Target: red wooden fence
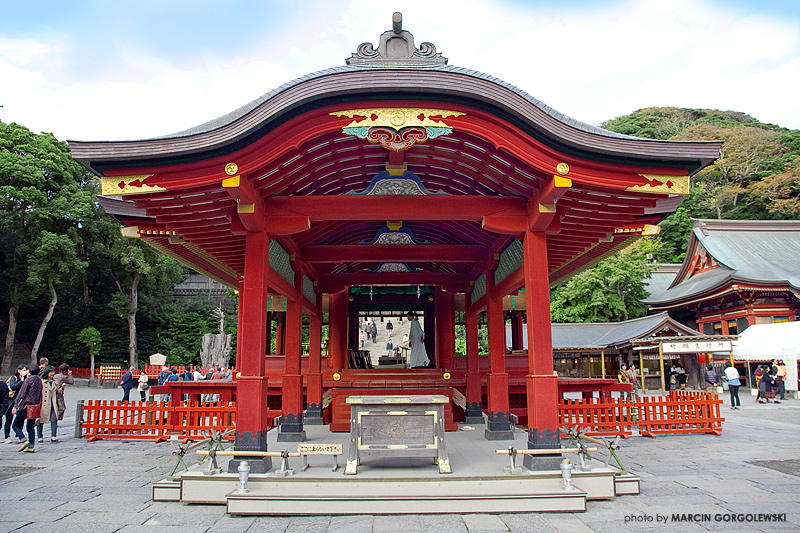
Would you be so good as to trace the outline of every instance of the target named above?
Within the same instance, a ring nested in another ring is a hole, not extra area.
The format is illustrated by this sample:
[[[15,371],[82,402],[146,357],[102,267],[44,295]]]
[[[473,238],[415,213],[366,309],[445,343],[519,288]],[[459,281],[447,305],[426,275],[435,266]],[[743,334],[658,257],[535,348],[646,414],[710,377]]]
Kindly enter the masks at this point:
[[[564,401],[559,404],[559,427],[580,427],[588,436],[631,436],[637,424],[641,435],[654,438],[659,434],[709,433],[720,436],[724,419],[720,415],[720,405],[724,402],[715,395],[703,392],[671,391],[665,396],[643,396],[632,402],[626,397],[606,399],[596,398]],[[198,438],[211,428],[221,431],[235,427],[236,402],[220,403],[184,402],[176,406],[161,402],[141,402],[99,401],[87,400],[83,406],[81,427],[84,435],[91,440],[106,438],[133,439],[163,439],[177,433],[183,438]],[[271,409],[267,416],[269,420],[281,414]]]
[[[83,404],[81,426],[83,435],[91,441],[105,438],[128,439],[146,439],[155,440],[164,439],[174,434],[179,434],[181,438],[200,438],[209,430],[213,429],[222,431],[234,427],[236,409],[235,404],[203,403],[192,403],[186,402],[174,407],[165,402],[144,402],[134,401],[126,403],[119,401],[88,400]]]
[[[636,404],[625,398],[584,398],[573,400],[565,400],[559,404],[559,426],[571,428],[578,427],[582,428],[588,436],[620,436],[627,438],[632,435],[632,427],[634,423]]]
[[[658,434],[705,433],[720,435],[722,429],[721,424],[724,420],[720,414],[720,406],[724,401],[709,393],[682,391],[671,391],[665,396],[645,397],[638,399],[640,434],[653,438]]]

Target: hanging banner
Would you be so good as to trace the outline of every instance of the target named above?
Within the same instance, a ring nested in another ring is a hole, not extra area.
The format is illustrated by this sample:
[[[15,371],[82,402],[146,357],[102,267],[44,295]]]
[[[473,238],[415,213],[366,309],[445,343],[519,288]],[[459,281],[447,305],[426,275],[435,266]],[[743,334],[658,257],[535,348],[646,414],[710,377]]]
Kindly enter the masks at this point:
[[[797,354],[791,349],[784,348],[781,358],[784,362],[787,370],[787,374],[784,380],[785,391],[795,391],[799,390],[798,385]]]

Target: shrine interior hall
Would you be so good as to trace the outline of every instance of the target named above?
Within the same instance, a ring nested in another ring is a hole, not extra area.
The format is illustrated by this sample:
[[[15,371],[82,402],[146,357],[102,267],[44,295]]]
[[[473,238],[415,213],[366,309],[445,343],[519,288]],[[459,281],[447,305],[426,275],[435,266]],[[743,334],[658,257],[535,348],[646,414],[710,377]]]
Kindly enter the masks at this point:
[[[719,157],[720,143],[659,141],[616,134],[566,117],[522,90],[486,74],[451,66],[431,42],[417,46],[396,13],[391,29],[381,35],[377,46],[364,42],[342,65],[300,77],[220,118],[176,134],[135,141],[69,142],[74,158],[102,179],[103,206],[122,223],[124,235],[141,240],[240,293],[237,350],[237,450],[266,450],[265,434],[276,408],[281,412],[280,440],[304,440],[304,425],[341,422],[336,412],[348,394],[422,391],[448,394],[450,420],[486,421],[483,437],[500,440],[510,436],[509,383],[522,389],[529,448],[559,447],[556,391],[549,317],[549,288],[620,250],[675,210],[693,175]],[[349,351],[358,348],[358,312],[378,312],[377,303],[396,313],[411,310],[424,314],[425,341],[433,369],[348,369]],[[524,291],[526,321],[516,319],[516,336],[526,335],[529,348],[520,367],[508,369],[503,297],[520,295]],[[456,317],[466,325],[466,357],[454,357]],[[488,326],[489,355],[478,354],[478,322]],[[267,354],[275,321],[281,354]],[[309,328],[308,355],[303,355],[301,330],[304,319]],[[323,318],[328,328],[327,340],[322,338]]]

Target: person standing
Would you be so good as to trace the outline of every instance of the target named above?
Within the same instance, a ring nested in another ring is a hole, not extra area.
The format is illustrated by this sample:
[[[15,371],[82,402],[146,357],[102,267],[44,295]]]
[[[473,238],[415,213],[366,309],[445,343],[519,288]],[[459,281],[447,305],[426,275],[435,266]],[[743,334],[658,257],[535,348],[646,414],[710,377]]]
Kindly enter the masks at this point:
[[[391,340],[393,333],[393,324],[390,317],[388,320],[387,318],[386,328],[388,336]]]
[[[739,389],[740,385],[740,377],[737,369],[729,362],[727,362],[725,368],[723,375],[723,379],[727,381],[731,399],[731,409],[740,409]]]
[[[43,442],[43,425],[49,422],[51,431],[51,442],[57,442],[57,424],[58,420],[57,399],[57,392],[58,386],[54,379],[55,375],[55,370],[53,366],[47,365],[41,371],[42,383],[42,406],[40,415],[37,424],[38,442]]]
[[[718,379],[716,371],[714,369],[713,365],[709,363],[706,366],[706,372],[705,379],[706,391],[709,393],[713,393],[717,385]]]
[[[3,426],[6,445],[12,443],[11,434],[11,429],[14,416],[13,412],[16,395],[21,387],[27,374],[27,366],[21,363],[14,374],[7,379],[5,383],[8,388],[7,396],[9,400],[8,406],[3,413],[5,417],[5,422]],[[17,444],[21,443],[21,439],[17,439]]]
[[[6,417],[6,422],[10,414],[9,406],[12,404],[11,397],[11,393],[8,384],[4,381],[0,380],[0,426],[2,425],[3,417]],[[6,443],[11,443],[10,434],[6,431]]]
[[[677,383],[680,389],[683,390],[686,388],[687,376],[685,371],[680,363],[677,363],[674,367],[674,371],[677,376]]]
[[[24,452],[34,453],[35,441],[36,422],[38,418],[38,414],[32,412],[30,418],[28,415],[28,406],[37,406],[41,407],[43,386],[42,381],[39,377],[39,365],[32,363],[27,366],[28,374],[18,392],[14,406],[14,420],[12,426],[17,437],[22,442],[17,451]],[[27,441],[23,432],[23,423],[27,433]]]
[[[149,389],[149,385],[148,381],[149,379],[146,373],[142,372],[138,379],[138,384],[137,389],[140,395],[140,399],[142,402],[146,401],[147,395],[147,390]]]
[[[628,369],[626,364],[622,364],[619,372],[618,373],[617,378],[619,383],[624,384],[630,383],[630,378],[628,373]]]
[[[428,366],[430,361],[427,355],[426,348],[424,342],[424,333],[419,323],[419,321],[412,312],[407,312],[408,321],[411,322],[409,337],[409,341],[411,349],[410,360],[410,368],[423,368]]]
[[[636,366],[632,364],[628,370],[629,382],[633,384],[634,390],[634,394],[640,387],[637,371]]]
[[[74,385],[74,378],[68,364],[63,363],[59,366],[59,370],[55,375],[54,380],[57,386],[56,393],[56,408],[59,421],[63,420],[63,417],[66,411],[65,390],[67,385]]]
[[[374,321],[373,321],[371,325],[371,332],[372,342],[376,344],[377,334],[377,326]]]
[[[125,372],[121,378],[120,383],[123,390],[123,395],[122,402],[128,402],[131,389],[134,387],[133,375],[134,367],[130,367],[127,372]]]
[[[785,364],[783,360],[776,360],[775,363],[776,374],[775,376],[776,394],[776,398],[779,394],[781,401],[785,400],[785,379],[787,375],[787,370]]]

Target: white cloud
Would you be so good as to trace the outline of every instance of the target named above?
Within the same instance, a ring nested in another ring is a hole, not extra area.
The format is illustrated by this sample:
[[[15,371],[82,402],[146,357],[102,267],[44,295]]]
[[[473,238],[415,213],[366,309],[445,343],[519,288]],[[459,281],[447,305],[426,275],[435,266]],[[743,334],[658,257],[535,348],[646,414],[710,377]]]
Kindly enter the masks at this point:
[[[508,4],[479,0],[446,1],[414,0],[403,2],[404,28],[414,33],[416,45],[430,40],[453,64],[482,71],[518,86],[552,107],[583,122],[596,123],[648,106],[711,107],[744,111],[764,121],[800,129],[800,104],[795,94],[800,83],[800,33],[797,19],[734,12],[725,6],[690,0],[666,2],[627,1],[566,7]],[[362,41],[377,44],[380,33],[389,29],[395,3],[366,0],[352,0],[344,10],[336,3],[319,3],[301,19],[302,26],[283,26],[252,39],[248,48],[219,56],[199,55],[183,61],[130,45],[123,32],[108,42],[103,55],[80,51],[78,35],[55,38],[51,42],[0,39],[0,120],[20,122],[35,131],[53,131],[59,138],[103,140],[139,138],[162,135],[188,128],[227,113],[295,77],[324,68],[341,65]],[[114,58],[93,66],[101,57]],[[223,34],[209,39],[225,39]]]

